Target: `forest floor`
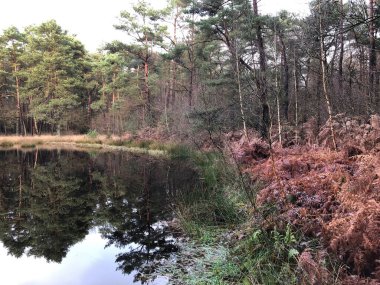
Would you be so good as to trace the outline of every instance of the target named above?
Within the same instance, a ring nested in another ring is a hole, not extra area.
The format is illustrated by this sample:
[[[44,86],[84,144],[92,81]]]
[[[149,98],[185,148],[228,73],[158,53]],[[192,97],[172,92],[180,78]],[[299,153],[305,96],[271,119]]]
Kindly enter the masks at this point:
[[[262,229],[273,230],[282,228],[284,232],[288,224],[308,240],[317,239],[320,246],[317,250],[306,243],[298,247],[297,267],[304,284],[329,284],[326,263],[326,256],[332,256],[340,265],[338,276],[341,284],[380,284],[380,116],[374,114],[369,121],[362,118],[349,118],[338,114],[332,122],[334,129],[337,150],[334,149],[329,123],[316,131],[312,131],[313,123],[309,122],[305,124],[302,137],[296,138],[294,133],[288,131],[282,146],[275,142],[271,147],[256,137],[248,140],[242,136],[230,134],[228,138],[231,155],[241,166],[242,171],[250,176],[253,181],[260,181],[264,185],[258,192],[256,199],[256,208],[270,205],[276,209],[277,214],[261,221]],[[300,144],[295,143],[297,139],[301,140]]]
[[[380,285],[380,115],[367,119],[336,116],[333,122],[337,151],[333,146],[330,124],[317,128],[312,120],[302,125],[302,131],[297,133],[291,127],[285,127],[281,146],[273,131],[274,142],[270,145],[252,131],[247,139],[242,132],[229,133],[222,138],[215,138],[212,143],[219,142],[218,149],[223,148],[224,154],[240,173],[235,181],[226,181],[215,175],[219,181],[207,191],[207,187],[203,188],[197,200],[193,196],[190,202],[183,202],[179,211],[178,228],[190,236],[191,242],[185,242],[178,258],[180,264],[164,267],[176,284],[340,284],[344,285],[369,284]],[[239,199],[244,191],[238,191],[241,178],[248,178],[243,187],[247,196],[251,195],[251,201]],[[208,171],[204,171],[204,181],[209,179]],[[205,143],[206,148],[210,149],[210,144]]]

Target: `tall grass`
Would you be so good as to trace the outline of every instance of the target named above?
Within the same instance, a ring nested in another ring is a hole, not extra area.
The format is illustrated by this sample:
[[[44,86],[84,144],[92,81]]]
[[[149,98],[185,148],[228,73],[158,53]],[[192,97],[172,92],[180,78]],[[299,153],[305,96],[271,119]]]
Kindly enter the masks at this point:
[[[231,168],[226,164],[222,156],[218,153],[201,153],[192,151],[187,148],[181,147],[170,153],[177,158],[182,158],[186,157],[194,162],[200,176],[200,180],[198,184],[194,186],[193,190],[179,195],[176,210],[178,215],[185,228],[194,228],[195,226],[204,227],[225,227],[242,223],[246,217],[239,204],[237,197],[241,197],[241,191],[238,184],[233,182],[230,175],[233,175]],[[186,226],[189,223],[193,225],[190,227]]]
[[[296,234],[288,224],[284,232],[275,229],[267,231],[256,228],[252,229],[247,235],[233,250],[233,255],[237,257],[238,264],[241,264],[241,269],[244,274],[243,282],[250,284],[297,284],[297,278],[296,271],[297,259],[299,252],[298,248],[301,239]]]
[[[192,191],[180,194],[175,209],[180,222],[180,226],[184,233],[192,238],[193,243],[184,244],[179,260],[186,265],[180,270],[173,264],[167,271],[174,272],[171,276],[181,284],[298,284],[299,273],[297,269],[298,256],[307,243],[310,247],[310,241],[293,229],[291,225],[276,224],[277,209],[268,205],[253,208],[249,195],[255,196],[259,190],[260,184],[241,183],[242,175],[219,153],[202,153],[186,150],[187,158],[193,161],[200,174],[200,181]],[[270,226],[266,225],[266,221],[274,221]],[[243,188],[249,184],[248,190]],[[182,270],[185,266],[188,270]]]
[[[196,156],[196,152],[186,145],[176,144],[169,144],[165,146],[165,149],[170,157],[173,159],[186,159],[195,158]]]

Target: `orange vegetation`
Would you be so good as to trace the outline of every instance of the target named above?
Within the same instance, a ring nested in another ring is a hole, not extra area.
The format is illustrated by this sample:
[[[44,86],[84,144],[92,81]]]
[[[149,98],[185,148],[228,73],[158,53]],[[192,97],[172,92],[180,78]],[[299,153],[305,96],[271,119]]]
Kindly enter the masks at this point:
[[[317,267],[319,256],[325,251],[332,253],[346,266],[346,276],[342,284],[380,284],[380,129],[376,120],[363,126],[355,123],[357,127],[353,128],[351,119],[348,128],[344,120],[344,130],[340,123],[334,122],[340,150],[336,152],[327,147],[329,138],[324,128],[315,136],[316,140],[323,135],[322,146],[318,146],[309,142],[302,145],[295,145],[285,148],[278,146],[270,149],[269,145],[257,138],[248,141],[242,137],[228,136],[233,156],[244,165],[244,171],[255,180],[265,181],[265,186],[259,193],[257,199],[258,205],[273,204],[279,209],[280,215],[266,221],[263,226],[270,227],[274,224],[278,225],[290,223],[309,237],[318,238],[325,247],[313,257],[307,247],[299,258],[299,266],[306,272],[307,278],[312,284],[321,284],[318,278],[323,276],[321,269]]]

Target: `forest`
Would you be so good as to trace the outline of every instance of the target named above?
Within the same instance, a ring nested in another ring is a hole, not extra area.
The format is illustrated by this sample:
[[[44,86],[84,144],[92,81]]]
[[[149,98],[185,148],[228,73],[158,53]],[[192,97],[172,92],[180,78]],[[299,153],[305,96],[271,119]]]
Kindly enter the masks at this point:
[[[113,27],[125,33],[125,40],[106,43],[95,53],[88,52],[83,43],[53,20],[23,29],[9,27],[0,34],[0,130],[2,138],[16,135],[20,138],[85,134],[91,143],[116,147],[135,146],[162,151],[172,159],[188,159],[194,164],[201,181],[189,195],[182,195],[174,211],[178,217],[169,224],[172,229],[190,237],[198,243],[184,245],[183,268],[163,267],[180,284],[380,284],[380,95],[380,2],[373,0],[310,0],[308,13],[303,17],[283,10],[275,15],[261,13],[259,0],[169,0],[165,9],[154,9],[146,0],[138,0],[134,6],[121,12]],[[198,272],[197,262],[207,265]]]
[[[4,134],[85,133],[91,130],[109,134],[119,134],[149,127],[180,135],[198,128],[226,132],[239,129],[257,129],[266,138],[272,125],[297,127],[312,117],[320,127],[329,117],[342,113],[352,116],[375,114],[380,108],[377,52],[379,19],[377,3],[373,1],[311,1],[309,15],[303,18],[284,11],[275,15],[261,15],[256,1],[178,1],[168,2],[168,8],[154,11],[145,1],[140,1],[129,11],[122,11],[114,27],[125,32],[125,42],[111,42],[100,48],[98,53],[87,53],[83,44],[53,20],[21,30],[11,27],[3,31],[0,39],[1,81],[0,89],[1,99],[0,132]]]

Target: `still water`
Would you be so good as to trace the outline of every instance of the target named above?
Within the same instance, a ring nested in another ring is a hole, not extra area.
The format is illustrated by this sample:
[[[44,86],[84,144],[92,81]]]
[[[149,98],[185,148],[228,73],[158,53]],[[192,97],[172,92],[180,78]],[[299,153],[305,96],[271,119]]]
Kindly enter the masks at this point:
[[[187,166],[173,161],[126,153],[103,153],[93,154],[63,150],[48,151],[44,150],[22,151],[0,151],[0,283],[10,285],[58,285],[149,284],[160,285],[167,284],[167,279],[159,276],[153,279],[147,279],[163,259],[170,258],[177,249],[174,238],[165,221],[171,219],[171,203],[177,192],[191,186],[197,175]]]

